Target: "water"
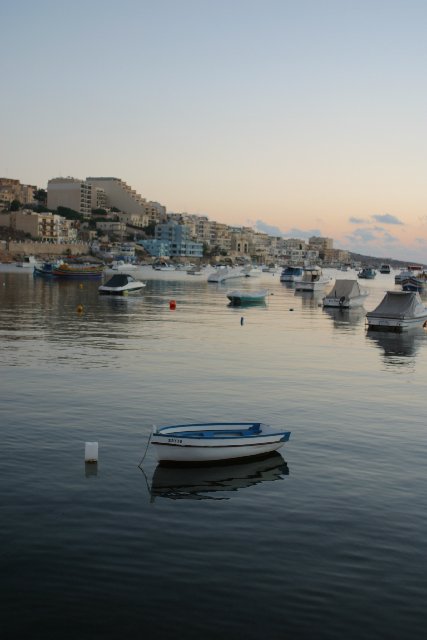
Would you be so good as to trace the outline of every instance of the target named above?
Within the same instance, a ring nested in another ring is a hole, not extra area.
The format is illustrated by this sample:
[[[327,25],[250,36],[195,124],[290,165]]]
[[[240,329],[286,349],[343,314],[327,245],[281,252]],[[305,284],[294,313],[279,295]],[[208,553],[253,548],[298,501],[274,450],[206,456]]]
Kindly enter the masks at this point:
[[[427,334],[422,330],[406,335],[366,334],[364,312],[323,311],[319,296],[300,294],[280,283],[278,275],[264,274],[261,281],[234,282],[230,288],[267,286],[271,294],[265,307],[229,308],[225,294],[227,287],[207,284],[204,279],[180,276],[180,280],[149,279],[142,295],[130,299],[99,298],[96,283],[50,282],[32,278],[32,274],[0,272],[1,419],[0,482],[0,590],[2,638],[117,638],[135,634],[139,637],[200,639],[319,638],[331,639],[422,638],[425,631],[427,504],[425,485],[425,399]],[[152,424],[230,420],[260,420],[292,431],[291,440],[276,454],[264,460],[204,469],[158,469],[150,447],[140,469]],[[393,283],[393,276],[380,276],[363,284],[371,290],[364,309],[373,309]],[[99,465],[84,465],[84,442],[99,441]]]

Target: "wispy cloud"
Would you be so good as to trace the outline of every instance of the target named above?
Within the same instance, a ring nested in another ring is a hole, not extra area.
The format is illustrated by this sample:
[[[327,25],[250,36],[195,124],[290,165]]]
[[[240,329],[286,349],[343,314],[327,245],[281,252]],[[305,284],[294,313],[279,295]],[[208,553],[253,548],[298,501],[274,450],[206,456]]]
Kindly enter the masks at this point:
[[[313,236],[321,236],[321,231],[318,229],[314,229],[304,230],[296,228],[292,228],[284,232],[284,237],[289,238],[298,238],[302,239],[306,238],[307,239]]]
[[[270,225],[262,220],[257,220],[253,225],[257,231],[263,233],[267,233],[268,235],[275,236],[279,237],[284,236],[284,232],[278,227]]]
[[[383,224],[398,225],[403,225],[403,222],[399,220],[396,216],[389,214],[375,214],[371,217],[377,222],[379,222]]]
[[[366,224],[370,221],[362,218],[351,217],[350,216],[349,221],[351,224]]]
[[[359,253],[369,255],[374,255],[379,257],[389,255],[390,251],[398,246],[399,242],[397,238],[387,230],[380,226],[364,227],[355,230],[350,234],[346,236],[349,250]]]
[[[264,233],[274,236],[288,238],[308,239],[313,236],[321,236],[321,231],[318,229],[311,229],[305,230],[297,228],[292,228],[287,230],[283,230],[276,226],[273,226],[261,220],[257,220],[255,223],[251,223],[252,227],[253,225],[257,231]]]

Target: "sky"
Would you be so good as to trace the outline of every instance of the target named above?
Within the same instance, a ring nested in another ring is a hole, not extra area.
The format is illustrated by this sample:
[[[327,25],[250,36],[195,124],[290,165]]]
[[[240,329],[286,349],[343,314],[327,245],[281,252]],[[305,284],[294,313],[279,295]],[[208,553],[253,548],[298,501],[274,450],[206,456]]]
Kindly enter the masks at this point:
[[[194,213],[231,225],[246,225],[277,236],[307,238],[315,234],[333,238],[335,247],[386,258],[427,263],[427,37],[427,1],[419,0],[77,0],[70,3],[60,0],[0,1],[2,36],[0,40],[0,175],[46,189],[49,178],[62,177],[112,176],[120,178],[149,200],[160,202],[171,212]]]

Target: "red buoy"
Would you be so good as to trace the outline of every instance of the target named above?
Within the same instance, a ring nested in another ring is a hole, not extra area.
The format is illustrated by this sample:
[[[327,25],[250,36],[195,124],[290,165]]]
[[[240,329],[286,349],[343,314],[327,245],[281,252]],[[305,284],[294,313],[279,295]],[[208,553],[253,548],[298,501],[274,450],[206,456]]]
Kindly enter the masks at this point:
[[[169,303],[169,306],[171,310],[177,309],[176,308],[176,302],[175,300],[171,300]]]

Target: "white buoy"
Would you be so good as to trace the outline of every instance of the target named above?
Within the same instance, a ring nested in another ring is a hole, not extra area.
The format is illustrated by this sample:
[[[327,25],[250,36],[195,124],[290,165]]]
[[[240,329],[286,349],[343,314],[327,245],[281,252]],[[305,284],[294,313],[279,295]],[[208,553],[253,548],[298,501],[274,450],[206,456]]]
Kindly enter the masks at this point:
[[[98,442],[86,442],[85,445],[85,462],[88,463],[97,463],[98,461]]]

